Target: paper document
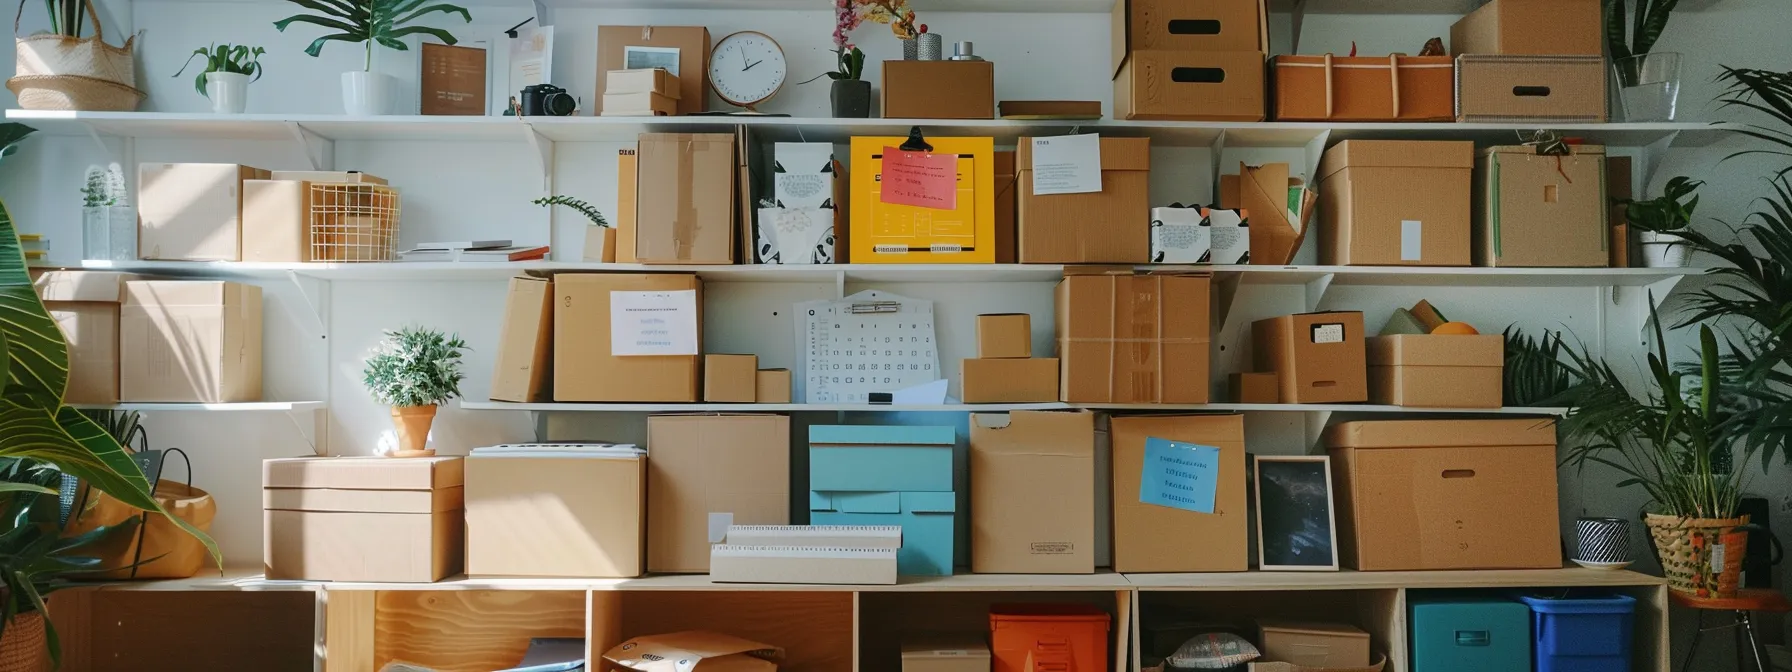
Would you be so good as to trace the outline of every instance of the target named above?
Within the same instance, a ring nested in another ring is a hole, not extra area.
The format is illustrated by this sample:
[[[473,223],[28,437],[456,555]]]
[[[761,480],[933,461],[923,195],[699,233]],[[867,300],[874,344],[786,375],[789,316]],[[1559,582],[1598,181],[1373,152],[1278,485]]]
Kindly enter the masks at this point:
[[[1177,442],[1148,436],[1139,502],[1209,514],[1214,513],[1219,466],[1220,450],[1215,447]]]
[[[1102,191],[1100,137],[1096,133],[1075,135],[1034,138],[1032,142],[1032,182],[1034,195],[1097,193]]]
[[[695,290],[670,291],[611,291],[611,342],[613,356],[657,356],[698,355],[697,294]]]
[[[885,147],[882,157],[880,199],[884,203],[954,211],[957,207],[957,173],[958,157],[953,154],[905,151],[892,147]]]
[[[905,405],[940,405],[945,403],[949,381],[944,378],[927,383],[894,391],[892,397],[892,404],[900,406]]]

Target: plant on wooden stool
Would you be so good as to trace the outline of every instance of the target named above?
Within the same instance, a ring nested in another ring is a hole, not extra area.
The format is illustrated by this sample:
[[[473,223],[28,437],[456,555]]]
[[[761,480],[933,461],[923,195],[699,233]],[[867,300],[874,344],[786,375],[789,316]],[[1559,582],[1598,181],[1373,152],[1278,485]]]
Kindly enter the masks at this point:
[[[365,363],[364,384],[376,401],[391,407],[398,440],[398,448],[392,455],[396,457],[417,457],[434,455],[434,451],[426,448],[429,430],[439,406],[461,395],[459,386],[464,377],[461,369],[466,343],[459,337],[420,327],[406,327],[385,332],[385,338]]]

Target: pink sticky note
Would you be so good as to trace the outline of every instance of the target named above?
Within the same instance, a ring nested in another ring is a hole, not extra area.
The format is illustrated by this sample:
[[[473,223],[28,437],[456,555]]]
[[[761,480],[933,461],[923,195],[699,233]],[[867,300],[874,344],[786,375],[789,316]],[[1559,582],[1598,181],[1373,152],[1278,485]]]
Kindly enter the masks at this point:
[[[957,156],[953,154],[941,154],[905,151],[886,146],[883,151],[880,200],[885,203],[954,211],[957,207]]]

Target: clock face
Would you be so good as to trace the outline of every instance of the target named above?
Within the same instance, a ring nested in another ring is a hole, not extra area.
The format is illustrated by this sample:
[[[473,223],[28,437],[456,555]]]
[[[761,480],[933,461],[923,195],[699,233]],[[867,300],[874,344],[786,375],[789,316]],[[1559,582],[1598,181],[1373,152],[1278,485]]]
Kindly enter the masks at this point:
[[[779,90],[787,77],[788,69],[786,59],[779,45],[766,35],[751,31],[734,33],[723,38],[712,51],[709,66],[709,77],[712,87],[723,100],[739,106],[750,106],[770,98]]]

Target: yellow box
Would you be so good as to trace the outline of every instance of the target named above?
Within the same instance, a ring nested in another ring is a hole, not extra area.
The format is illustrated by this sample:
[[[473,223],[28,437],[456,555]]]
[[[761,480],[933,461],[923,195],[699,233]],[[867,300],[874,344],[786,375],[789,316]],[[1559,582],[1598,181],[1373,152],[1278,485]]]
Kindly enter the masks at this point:
[[[899,147],[908,140],[903,137],[853,137],[852,142],[852,166],[871,168],[853,170],[851,174],[850,258],[854,263],[983,264],[996,262],[995,219],[994,142],[992,138],[927,138],[936,153],[956,153],[959,157],[957,209],[949,211],[903,205],[884,204],[881,200],[881,157],[885,147]]]

